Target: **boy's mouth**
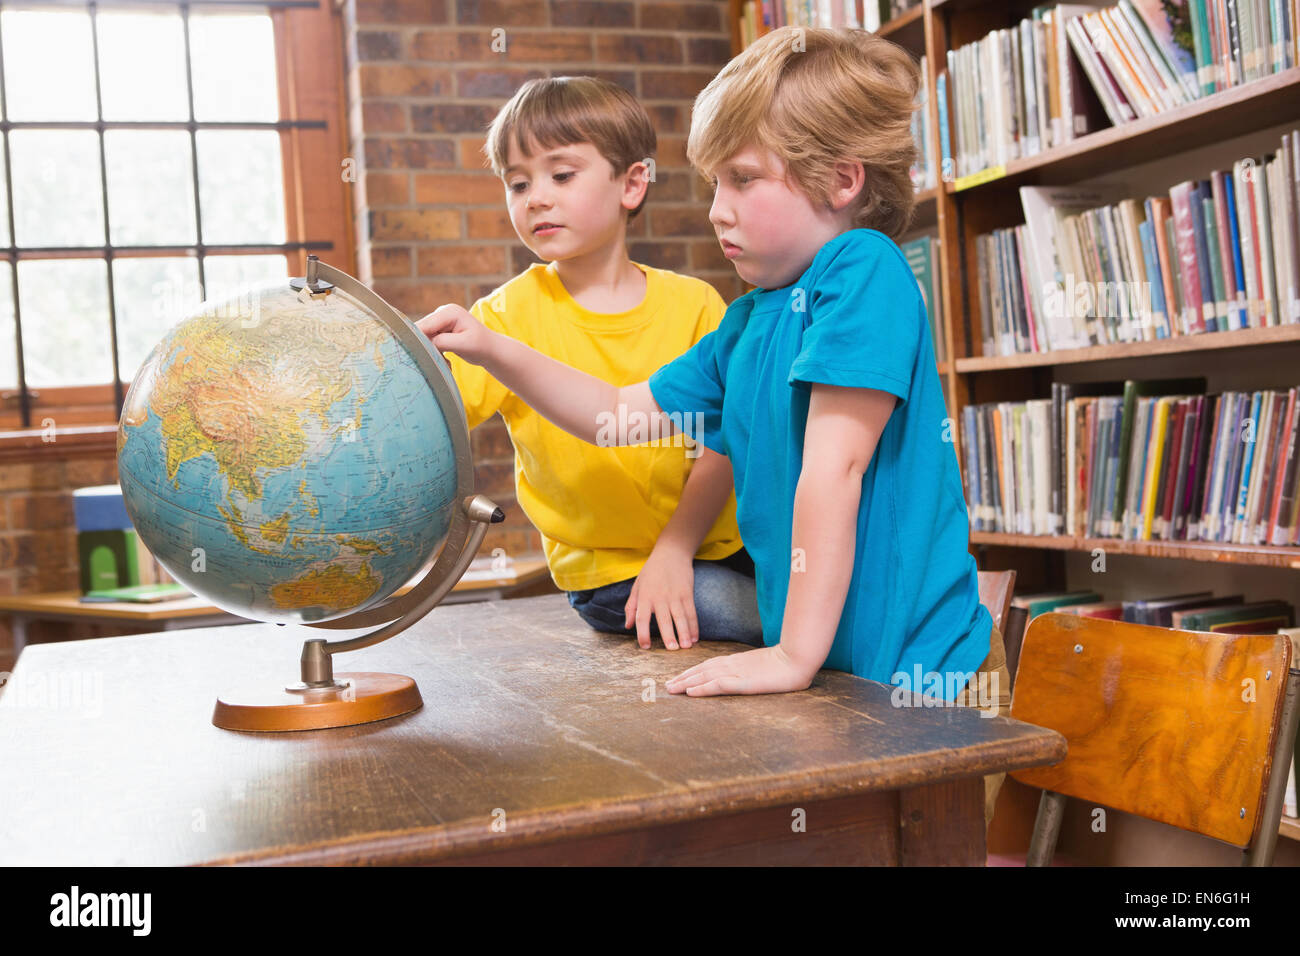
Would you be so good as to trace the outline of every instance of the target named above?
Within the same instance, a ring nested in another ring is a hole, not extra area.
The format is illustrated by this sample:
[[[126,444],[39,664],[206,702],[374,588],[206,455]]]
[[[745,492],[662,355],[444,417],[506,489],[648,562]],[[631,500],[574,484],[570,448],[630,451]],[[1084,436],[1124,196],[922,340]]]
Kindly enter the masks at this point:
[[[556,224],[546,222],[537,224],[533,229],[533,235],[538,236],[544,236],[551,235],[558,231],[562,227]]]
[[[737,245],[726,240],[720,240],[724,256],[729,259],[733,258],[741,253],[742,249]]]

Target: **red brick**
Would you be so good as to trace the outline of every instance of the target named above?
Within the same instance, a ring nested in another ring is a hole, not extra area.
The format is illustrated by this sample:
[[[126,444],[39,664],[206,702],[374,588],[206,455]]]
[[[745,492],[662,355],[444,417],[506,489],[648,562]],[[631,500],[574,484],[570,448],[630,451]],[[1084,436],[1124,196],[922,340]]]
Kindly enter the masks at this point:
[[[365,158],[367,169],[424,169],[432,167],[453,167],[455,163],[455,147],[453,139],[445,138],[367,137],[365,141]]]
[[[117,462],[115,457],[99,458],[88,457],[67,460],[65,464],[65,479],[67,488],[75,488],[112,484],[116,484],[118,480]]]
[[[707,65],[720,67],[728,62],[732,57],[730,39],[723,37],[689,37],[687,41],[687,59],[691,64]]]
[[[387,26],[395,24],[431,24],[447,22],[448,13],[446,0],[356,0],[356,21],[358,25],[368,25]]]
[[[568,70],[560,70],[554,71],[554,75],[573,75],[590,76],[600,78],[622,87],[635,96],[639,96],[637,81],[637,73],[633,71],[625,71],[592,69],[579,67]]]
[[[656,166],[655,179],[649,186],[647,197],[647,207],[650,203],[687,201],[691,198],[690,191],[689,179],[693,174],[684,170],[665,170]]]
[[[365,179],[365,193],[367,204],[371,207],[402,205],[409,204],[411,195],[411,177],[410,173],[367,172]]]
[[[593,41],[590,33],[549,30],[545,31],[532,31],[507,34],[506,57],[512,62],[557,62],[568,64],[591,62],[593,58]],[[572,70],[563,70],[563,74],[571,74]]]
[[[449,303],[467,306],[464,284],[451,282],[437,283],[420,280],[385,280],[374,283],[374,291],[395,308],[403,312],[414,321],[430,313],[442,305]]]
[[[632,63],[641,64],[675,64],[683,62],[683,51],[681,41],[676,37],[668,35],[624,34],[601,34],[596,37],[596,60],[604,62]]]
[[[720,31],[723,27],[723,15],[728,5],[720,3],[680,3],[661,2],[640,4],[640,26],[644,28],[660,29],[667,25],[678,31]]]
[[[684,133],[689,131],[690,109],[689,105],[681,106],[669,104],[652,104],[645,107],[650,116],[657,134],[661,135],[667,133]]]
[[[437,97],[450,95],[452,87],[452,74],[450,70],[420,65],[366,63],[359,67],[361,93],[363,97]]]
[[[0,535],[0,570],[21,569],[31,569],[35,567],[35,536],[31,533],[25,532],[20,534],[6,534]]]
[[[458,24],[481,24],[493,26],[518,26],[522,25],[543,26],[547,24],[547,10],[545,0],[456,0],[456,20]]]
[[[424,105],[411,107],[412,129],[416,132],[448,132],[455,133],[464,132],[483,133],[496,115],[496,108],[484,105],[443,103],[435,105]]]
[[[65,478],[64,462],[60,460],[43,461],[39,464],[28,462],[6,463],[0,470],[0,491],[38,489],[50,489],[63,487]]]
[[[635,18],[633,4],[629,2],[598,2],[598,0],[554,0],[551,4],[551,22],[557,26],[620,27],[633,27]]]
[[[456,239],[460,237],[460,214],[458,210],[441,209],[437,210],[406,210],[374,211],[370,213],[371,230],[370,237],[375,240],[393,239],[404,240]]]
[[[406,133],[408,128],[406,107],[402,104],[393,102],[377,102],[373,100],[368,100],[362,104],[361,134],[388,133]]]
[[[362,30],[355,33],[355,47],[357,60],[361,62],[379,60],[402,60],[402,35],[398,32]]]
[[[507,247],[500,245],[476,245],[449,244],[422,248],[417,251],[417,276],[467,276],[500,275],[506,271]]]
[[[686,250],[684,244],[677,242],[638,241],[629,245],[629,255],[634,261],[658,268],[680,271],[686,267]]]
[[[523,272],[533,264],[538,263],[542,261],[525,246],[521,244],[510,247],[510,265],[509,270],[510,274],[515,275]]]
[[[372,247],[370,252],[371,274],[374,278],[413,277],[413,251],[411,247],[403,246],[386,246],[382,247]]]
[[[71,495],[64,492],[32,492],[34,493],[9,495],[8,506],[9,522],[15,529],[41,531],[69,527],[75,524]]]
[[[646,70],[641,73],[641,95],[646,99],[673,99],[693,101],[696,96],[715,76],[714,72],[694,70],[669,71],[665,70]]]
[[[507,429],[499,415],[495,415],[471,432],[472,451],[476,462],[499,461],[508,461],[513,462],[515,454]]]
[[[477,204],[504,203],[505,190],[502,181],[489,173],[443,173],[417,174],[414,178],[415,202],[419,204]]]
[[[689,244],[690,254],[690,270],[693,274],[705,271],[725,271],[733,268],[732,264],[722,253],[720,244],[715,241],[696,241]]]
[[[457,95],[463,98],[490,98],[496,100],[507,100],[529,80],[544,77],[544,73],[539,70],[505,69],[486,69],[470,68],[458,70],[456,75]]]
[[[651,231],[656,237],[673,236],[714,236],[714,230],[708,219],[706,211],[696,206],[651,208]]]
[[[471,239],[499,238],[510,239],[516,238],[516,233],[505,209],[473,209],[466,212],[466,236]]]
[[[446,63],[479,60],[498,55],[491,50],[493,36],[489,29],[466,31],[434,30],[416,32],[411,45],[411,55],[413,59]]]
[[[681,136],[659,136],[658,141],[658,147],[656,151],[656,158],[659,167],[688,169],[690,165],[686,155],[686,138]]]
[[[71,529],[38,531],[33,534],[33,550],[36,568],[40,574],[65,572],[76,565],[77,557],[75,542],[75,533]]]

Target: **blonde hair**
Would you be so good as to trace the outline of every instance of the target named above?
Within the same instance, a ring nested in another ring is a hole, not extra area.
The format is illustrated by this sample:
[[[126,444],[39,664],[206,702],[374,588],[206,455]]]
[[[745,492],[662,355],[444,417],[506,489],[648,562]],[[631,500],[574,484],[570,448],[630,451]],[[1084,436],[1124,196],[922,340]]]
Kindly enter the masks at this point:
[[[920,81],[918,65],[904,49],[865,30],[785,27],[769,32],[728,63],[695,100],[686,154],[693,165],[707,177],[736,152],[750,145],[768,148],[785,163],[788,177],[816,203],[827,202],[835,163],[845,160],[862,162],[866,176],[854,215],[853,226],[877,229],[896,241],[910,224],[915,201],[910,169],[918,154],[910,126]]]
[[[523,155],[528,155],[532,143],[546,149],[589,142],[613,167],[615,177],[625,174],[631,165],[652,159],[657,146],[656,134],[649,116],[634,96],[618,85],[606,80],[586,75],[534,79],[524,84],[496,115],[489,128],[484,151],[496,175],[503,176],[508,163],[509,146],[513,143]],[[629,212],[629,220],[637,215],[645,202]]]

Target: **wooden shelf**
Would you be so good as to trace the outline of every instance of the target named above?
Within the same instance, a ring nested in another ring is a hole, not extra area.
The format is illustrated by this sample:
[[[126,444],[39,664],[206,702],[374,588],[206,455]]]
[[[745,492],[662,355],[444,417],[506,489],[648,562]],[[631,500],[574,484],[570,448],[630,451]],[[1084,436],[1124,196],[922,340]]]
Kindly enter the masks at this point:
[[[1243,545],[1224,542],[1142,541],[1062,535],[1055,536],[1014,534],[971,531],[970,544],[978,546],[1001,546],[1088,552],[1100,549],[1111,555],[1118,554],[1235,564],[1276,567],[1300,570],[1300,547],[1276,547]]]
[[[1284,837],[1294,840],[1300,841],[1300,820],[1288,817],[1284,815],[1281,819],[1279,829],[1279,834]]]
[[[1006,164],[1005,173],[959,190],[955,181],[944,184],[950,193],[965,194],[994,186],[1017,186],[1048,181],[1063,184],[1160,159],[1166,156],[1300,118],[1300,66],[1216,93],[1162,113],[1091,133],[1065,144]]]
[[[960,374],[998,371],[1008,369],[1122,360],[1184,353],[1255,347],[1300,342],[1300,323],[1262,328],[1255,328],[1187,335],[1142,342],[1114,344],[1045,352],[1021,353],[1008,356],[980,356],[956,359],[956,371]]]
[[[876,35],[889,40],[919,55],[924,52],[925,39],[924,24],[925,2],[920,2],[914,7],[884,24],[876,31]]]

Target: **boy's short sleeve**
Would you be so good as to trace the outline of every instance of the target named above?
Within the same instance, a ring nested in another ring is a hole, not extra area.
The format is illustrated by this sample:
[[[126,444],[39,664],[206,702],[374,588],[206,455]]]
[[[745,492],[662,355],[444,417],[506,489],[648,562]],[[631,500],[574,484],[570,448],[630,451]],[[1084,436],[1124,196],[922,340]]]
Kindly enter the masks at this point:
[[[807,322],[799,351],[788,375],[788,384],[822,384],[875,389],[890,393],[905,401],[910,390],[925,321],[918,284],[906,262],[887,239],[874,233],[855,233],[836,250],[807,292]]]
[[[722,439],[723,372],[719,364],[718,346],[721,340],[721,329],[708,333],[686,352],[654,373],[648,382],[653,396],[661,411],[690,426],[679,425],[693,439],[720,454],[726,454]]]
[[[468,428],[473,429],[501,409],[512,393],[482,367],[465,361],[453,353],[448,351],[444,356],[448,362],[465,408]],[[480,299],[468,309],[485,327],[495,332],[506,334],[500,316],[488,306],[485,300]]]

